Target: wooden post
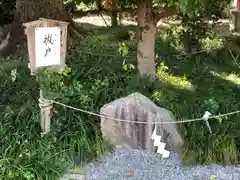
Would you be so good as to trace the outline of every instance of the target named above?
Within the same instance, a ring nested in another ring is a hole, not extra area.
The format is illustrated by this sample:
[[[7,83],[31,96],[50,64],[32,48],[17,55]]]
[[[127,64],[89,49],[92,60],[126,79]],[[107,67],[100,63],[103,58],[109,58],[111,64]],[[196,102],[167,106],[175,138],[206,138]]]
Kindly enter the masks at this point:
[[[55,67],[59,69],[59,71],[63,70],[65,63],[66,50],[67,34],[67,29],[68,23],[66,22],[48,19],[42,18],[38,20],[22,24],[26,27],[25,32],[27,36],[28,48],[29,61],[28,66],[31,71],[31,75],[34,75],[40,68],[47,67]],[[40,90],[39,104],[40,110],[40,125],[44,134],[51,132],[50,131],[51,117],[53,105],[51,101],[44,99],[42,90]]]
[[[50,132],[51,117],[52,113],[50,112],[52,112],[53,104],[51,101],[47,100],[46,101],[43,97],[43,93],[40,89],[39,108],[40,106],[40,125],[44,134],[46,134]]]

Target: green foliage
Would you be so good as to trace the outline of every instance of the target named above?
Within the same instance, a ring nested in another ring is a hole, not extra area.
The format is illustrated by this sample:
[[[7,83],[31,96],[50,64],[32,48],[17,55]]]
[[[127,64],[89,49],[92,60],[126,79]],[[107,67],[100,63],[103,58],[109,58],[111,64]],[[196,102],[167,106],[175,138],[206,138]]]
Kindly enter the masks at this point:
[[[71,68],[70,68],[67,66],[65,66],[62,72],[58,69],[56,68],[45,68],[41,70],[37,73],[36,79],[40,86],[40,88],[43,92],[44,96],[51,99],[54,98],[58,98],[62,97],[67,96],[67,97],[73,95],[75,90],[79,90],[81,89],[81,85],[77,82],[72,80],[70,76],[71,74]]]
[[[63,150],[58,147],[53,139],[54,136],[45,137],[41,137],[38,122],[39,119],[37,101],[38,87],[34,80],[29,75],[26,63],[22,64],[20,62],[17,66],[14,64],[5,68],[0,69],[1,82],[0,89],[1,94],[0,107],[1,122],[0,129],[1,146],[0,151],[1,162],[0,163],[1,168],[0,179],[17,179],[21,180],[32,179],[55,179],[59,176],[59,172],[63,170],[62,168],[67,166],[69,162],[68,158],[63,154]],[[15,81],[12,81],[11,72],[12,69],[17,69],[18,74]],[[63,164],[64,161],[67,164]]]
[[[182,0],[180,1],[179,2],[179,8],[182,13],[190,18],[202,17],[213,18],[217,18],[221,17],[221,14],[225,7],[231,4],[231,0],[190,0]]]
[[[17,69],[13,69],[11,72],[12,82],[15,82],[18,74],[17,71]]]
[[[222,1],[222,0],[217,1],[213,0],[180,0],[178,6],[176,6],[179,11],[178,12],[179,17],[181,18],[183,23],[182,24],[186,30],[183,33],[183,38],[185,42],[184,46],[187,51],[191,51],[191,46],[195,45],[198,50],[201,43],[199,41],[202,37],[206,37],[206,33],[211,30],[207,27],[207,22],[205,21],[212,20],[214,22],[220,19],[223,15],[223,10],[227,7],[225,6],[230,6],[231,1],[230,0],[226,0]]]
[[[157,70],[157,75],[158,81],[159,79],[161,83],[167,85],[171,85],[176,87],[180,89],[194,90],[194,88],[192,84],[188,81],[185,75],[182,77],[177,77],[172,75],[167,72],[169,68],[166,66],[165,66],[163,62],[161,62]]]
[[[219,49],[223,47],[224,45],[224,41],[221,39],[213,38],[208,36],[200,40],[201,45],[202,49],[210,49],[219,48]]]
[[[128,56],[129,52],[129,48],[127,46],[124,42],[122,42],[119,47],[118,49],[118,53],[123,56],[123,57]],[[130,62],[129,64],[125,58],[123,61],[122,67],[124,71],[126,71],[130,70],[130,71],[135,69],[135,66],[132,64]]]
[[[167,31],[161,31],[158,35],[157,33],[155,49],[158,54],[166,54],[166,52],[169,54],[176,54],[179,52],[180,52],[184,51],[184,47],[182,39],[182,34],[186,29],[181,25],[179,26],[173,26],[173,27],[166,30]]]
[[[178,120],[183,120],[188,119],[199,118],[203,116],[205,111],[210,111],[212,115],[216,115],[238,110],[240,104],[239,103],[238,91],[239,69],[227,51],[223,49],[215,52],[209,48],[207,54],[202,54],[178,56],[172,56],[172,54],[182,54],[180,47],[173,44],[181,44],[182,42],[176,30],[170,30],[171,33],[162,31],[157,38],[156,45],[156,53],[158,54],[157,67],[157,75],[159,82],[155,85],[155,89],[152,94],[152,99],[158,104],[171,110]],[[210,119],[209,124],[214,134],[209,134],[209,130],[204,122],[187,123],[182,126],[180,126],[185,137],[186,144],[182,152],[182,161],[185,163],[202,163],[206,164],[217,163],[230,164],[239,162],[239,155],[238,151],[240,142],[239,140],[240,134],[236,131],[240,125],[238,121],[239,114],[214,119]],[[211,47],[211,43],[206,42],[206,47]],[[211,35],[209,38],[214,39]]]
[[[204,100],[204,104],[206,109],[213,114],[216,114],[217,113],[219,109],[219,105],[216,100],[212,99],[207,99],[209,100]]]
[[[186,31],[189,29],[185,27],[187,26],[181,25],[175,25],[170,28],[160,32],[157,36],[156,39],[156,54],[160,54],[165,55],[167,51],[169,55],[174,54],[181,54],[185,53],[186,49],[185,45],[186,39]],[[208,31],[198,36],[198,40],[200,48],[199,50],[206,50],[210,51],[223,48],[224,46],[225,41],[224,40],[219,38],[216,33],[213,33],[212,31]],[[192,47],[191,43],[190,45],[189,43],[190,47]]]
[[[125,43],[123,41],[120,45],[119,50],[118,48],[118,53],[122,55],[123,56],[127,56],[129,53],[128,54],[129,50]]]

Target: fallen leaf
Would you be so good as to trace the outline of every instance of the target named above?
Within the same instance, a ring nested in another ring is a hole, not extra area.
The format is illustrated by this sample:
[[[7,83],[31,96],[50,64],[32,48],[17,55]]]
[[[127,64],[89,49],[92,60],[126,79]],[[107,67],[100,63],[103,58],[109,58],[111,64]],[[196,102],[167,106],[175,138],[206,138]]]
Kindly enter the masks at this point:
[[[128,167],[127,172],[127,176],[129,177],[133,176],[133,169],[130,167]]]

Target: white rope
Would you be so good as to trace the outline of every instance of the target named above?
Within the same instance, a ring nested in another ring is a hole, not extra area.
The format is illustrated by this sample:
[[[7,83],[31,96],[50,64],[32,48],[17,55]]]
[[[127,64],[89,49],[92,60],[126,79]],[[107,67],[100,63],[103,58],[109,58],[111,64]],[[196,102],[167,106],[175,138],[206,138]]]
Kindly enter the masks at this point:
[[[148,122],[134,121],[122,119],[115,118],[107,116],[92,112],[78,108],[76,108],[72,106],[67,105],[53,100],[50,100],[51,102],[62,106],[67,108],[75,110],[81,112],[91,115],[96,116],[101,118],[105,118],[111,120],[125,122],[127,122],[139,124],[148,124]],[[179,121],[174,121],[158,122],[154,122],[150,124],[175,124],[186,123],[200,121],[206,121],[202,118],[197,118],[195,119],[191,119]],[[209,117],[209,119],[218,118],[219,118],[231,115],[240,113],[240,110],[236,111],[219,115]]]

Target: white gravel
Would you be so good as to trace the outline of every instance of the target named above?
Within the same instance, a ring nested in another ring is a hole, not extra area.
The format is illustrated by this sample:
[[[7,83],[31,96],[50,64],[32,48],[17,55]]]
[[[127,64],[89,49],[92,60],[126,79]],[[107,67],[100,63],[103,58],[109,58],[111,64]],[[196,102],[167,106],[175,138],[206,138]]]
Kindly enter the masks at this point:
[[[95,162],[88,165],[86,175],[86,180],[208,180],[213,175],[217,176],[215,180],[240,180],[240,171],[233,166],[229,166],[211,165],[207,166],[197,165],[185,167],[181,167],[179,157],[177,153],[171,152],[169,159],[162,159],[160,155],[156,153],[152,153],[145,151],[140,151],[136,150],[130,151],[121,150],[113,153],[108,153],[102,158]],[[133,170],[133,176],[128,176],[128,166]]]

